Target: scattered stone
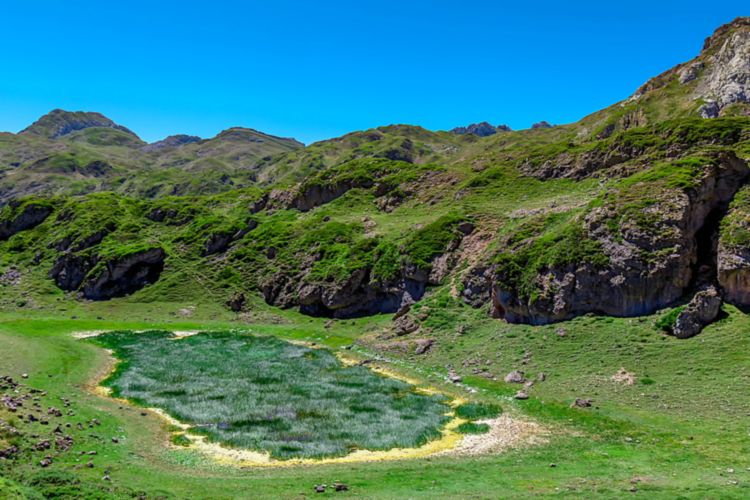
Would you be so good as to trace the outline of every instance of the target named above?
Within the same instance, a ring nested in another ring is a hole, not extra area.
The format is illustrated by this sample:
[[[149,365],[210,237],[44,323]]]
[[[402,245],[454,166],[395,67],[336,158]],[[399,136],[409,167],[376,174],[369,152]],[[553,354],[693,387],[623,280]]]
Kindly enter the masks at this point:
[[[317,493],[324,493],[326,490],[326,485],[322,484],[324,485],[318,485],[314,486],[314,491]]]
[[[403,336],[412,333],[416,331],[421,327],[418,321],[409,315],[408,314],[400,317],[394,321],[395,333],[399,336]]]
[[[565,337],[567,334],[567,330],[564,328],[561,327],[556,329],[556,334],[560,337]]]
[[[514,398],[518,400],[525,400],[529,399],[529,397],[528,393],[524,390],[520,390],[515,394]]]
[[[39,465],[43,468],[45,468],[49,466],[53,463],[53,460],[51,456],[47,456],[39,462]]]
[[[455,384],[460,383],[462,380],[461,376],[460,376],[456,373],[454,369],[451,368],[448,373],[448,377],[447,377],[449,381]]]
[[[20,376],[24,379],[28,379],[29,377],[30,376],[26,373],[24,373]]]
[[[333,486],[334,486],[334,490],[338,492],[344,491],[348,491],[349,487],[346,484],[338,482],[335,482]]]
[[[92,461],[88,461],[90,462],[87,462],[86,467],[90,468],[94,468],[94,463]]]
[[[17,454],[20,450],[15,446],[11,446],[9,447],[4,449],[0,449],[0,459],[6,459],[10,460],[14,459]]]
[[[503,380],[507,383],[516,383],[521,384],[525,382],[526,380],[523,372],[516,370],[507,374]]]
[[[574,408],[588,408],[592,406],[592,400],[588,399],[576,398],[574,402],[572,403],[571,407]]]
[[[546,375],[544,372],[540,372],[537,376],[537,381],[542,382],[544,382],[546,379]]]
[[[426,353],[431,347],[434,343],[434,339],[418,339],[416,342],[415,355],[422,355]]]

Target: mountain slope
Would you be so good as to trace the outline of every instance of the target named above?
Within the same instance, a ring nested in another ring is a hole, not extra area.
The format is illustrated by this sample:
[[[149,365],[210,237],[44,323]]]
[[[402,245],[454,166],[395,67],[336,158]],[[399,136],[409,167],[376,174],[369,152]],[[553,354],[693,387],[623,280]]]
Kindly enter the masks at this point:
[[[25,134],[5,137],[18,159],[0,183],[61,194],[56,198],[19,200],[8,207],[1,218],[8,227],[18,227],[19,208],[39,202],[52,207],[50,217],[11,235],[1,245],[8,265],[28,269],[31,277],[92,299],[133,294],[133,301],[174,294],[196,280],[222,302],[235,295],[259,296],[272,305],[297,308],[309,315],[348,317],[400,310],[415,301],[431,301],[446,295],[511,322],[548,323],[590,313],[624,316],[644,314],[702,297],[711,290],[744,307],[750,266],[743,259],[745,238],[736,238],[729,245],[724,227],[732,221],[739,235],[743,208],[735,198],[747,179],[750,154],[750,118],[741,114],[748,97],[737,91],[750,74],[744,65],[723,63],[747,52],[749,24],[741,18],[715,32],[698,58],[650,81],[634,97],[570,125],[498,133],[483,137],[397,125],[353,133],[303,148],[296,141],[273,137],[248,129],[230,128],[211,140],[176,140],[152,149],[124,144],[96,146],[89,141],[34,139]],[[700,111],[710,98],[722,103],[718,118],[703,118]],[[113,193],[69,197],[73,185],[82,193],[110,189]],[[679,76],[699,62],[704,65],[694,78]],[[120,276],[103,270],[120,268]]]

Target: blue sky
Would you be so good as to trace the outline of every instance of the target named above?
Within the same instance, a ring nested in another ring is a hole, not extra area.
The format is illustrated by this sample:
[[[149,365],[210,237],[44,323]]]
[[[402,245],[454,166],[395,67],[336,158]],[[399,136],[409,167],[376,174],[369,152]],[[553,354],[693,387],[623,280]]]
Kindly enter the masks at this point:
[[[30,1],[5,0],[0,11],[0,42],[4,49],[0,64],[0,130],[16,132],[52,108],[99,111],[151,141],[179,132],[209,137],[230,126],[245,126],[309,142],[375,126],[397,123],[417,124],[430,129],[443,129],[483,120],[525,129],[538,120],[568,123],[630,95],[644,80],[698,54],[703,40],[719,25],[750,12],[746,1],[700,2],[688,1],[571,2],[549,1],[523,2],[475,1],[266,1],[156,2]]]

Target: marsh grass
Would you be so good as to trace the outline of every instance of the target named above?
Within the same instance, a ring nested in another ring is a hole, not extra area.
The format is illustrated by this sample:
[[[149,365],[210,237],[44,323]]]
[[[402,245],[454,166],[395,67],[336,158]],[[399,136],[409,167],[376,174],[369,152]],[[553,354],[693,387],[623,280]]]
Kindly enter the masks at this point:
[[[271,452],[271,457],[279,459],[343,456],[355,449],[384,450],[399,447],[416,447],[438,437],[450,411],[444,397],[417,393],[410,384],[378,375],[362,366],[345,367],[329,350],[308,348],[271,337],[259,337],[226,332],[204,333],[178,340],[169,332],[159,331],[137,334],[127,331],[116,331],[98,337],[93,341],[112,350],[121,361],[116,370],[104,383],[113,389],[114,395],[127,398],[139,404],[161,408],[177,419],[193,426],[192,431],[206,435],[210,440],[230,446]]]

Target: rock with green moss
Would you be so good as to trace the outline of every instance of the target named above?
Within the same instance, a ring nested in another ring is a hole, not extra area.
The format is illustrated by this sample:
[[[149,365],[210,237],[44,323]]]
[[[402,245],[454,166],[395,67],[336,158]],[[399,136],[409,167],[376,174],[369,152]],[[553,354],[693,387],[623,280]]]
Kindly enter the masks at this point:
[[[694,156],[657,164],[621,181],[590,204],[584,212],[549,216],[531,229],[523,227],[506,239],[503,252],[496,256],[489,269],[474,274],[464,290],[484,292],[484,302],[491,302],[493,316],[516,322],[543,324],[562,320],[586,313],[598,313],[617,316],[632,316],[650,313],[677,300],[690,285],[699,256],[697,234],[713,212],[724,210],[748,173],[747,164],[730,152]],[[486,280],[485,288],[477,287],[478,275]]]

